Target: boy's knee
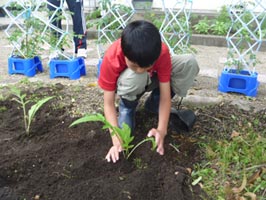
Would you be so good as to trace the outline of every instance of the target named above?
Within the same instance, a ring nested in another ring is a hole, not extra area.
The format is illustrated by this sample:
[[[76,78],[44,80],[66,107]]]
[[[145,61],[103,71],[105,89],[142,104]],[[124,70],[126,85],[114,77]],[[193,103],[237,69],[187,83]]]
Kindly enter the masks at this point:
[[[199,70],[198,62],[197,61],[194,55],[190,54],[189,53],[187,60],[187,66],[189,66],[194,72],[195,70],[195,74],[198,74]]]
[[[183,55],[176,55],[178,56],[172,58],[172,63],[173,67],[171,77],[171,86],[175,94],[176,94],[181,97],[185,97],[189,88],[193,85],[194,81],[194,79],[197,75],[199,71],[199,68],[198,63],[194,56],[191,54],[187,54]]]
[[[139,96],[140,95],[144,93],[146,87],[150,82],[149,76],[147,72],[140,74],[135,73],[135,72],[128,68],[121,73],[119,79],[118,77],[117,86],[117,95],[124,99],[131,101],[137,100]]]
[[[182,55],[176,55],[172,57],[172,75],[178,75],[183,76],[189,74],[189,76],[193,75],[197,75],[199,71],[199,68],[198,63],[194,55],[190,54],[184,54]]]

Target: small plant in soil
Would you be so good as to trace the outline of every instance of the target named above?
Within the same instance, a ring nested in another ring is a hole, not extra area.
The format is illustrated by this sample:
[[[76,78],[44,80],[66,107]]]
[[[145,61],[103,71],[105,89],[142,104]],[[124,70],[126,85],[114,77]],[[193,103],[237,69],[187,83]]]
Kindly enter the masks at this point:
[[[14,87],[12,87],[11,90],[12,94],[16,97],[13,100],[19,103],[23,109],[24,121],[25,130],[27,135],[30,135],[30,129],[33,119],[34,119],[37,112],[45,103],[55,97],[46,97],[42,99],[41,99],[36,103],[30,107],[30,108],[27,113],[26,105],[27,106],[29,102],[30,104],[30,100],[26,100],[26,94],[22,94],[20,90],[18,88]]]
[[[133,162],[138,169],[146,169],[148,167],[147,164],[148,163],[142,162],[144,161],[140,158],[135,158],[133,161]]]
[[[93,114],[91,115],[86,115],[83,117],[74,121],[70,126],[71,127],[78,124],[88,122],[94,122],[99,121],[103,123],[103,129],[107,129],[111,130],[111,136],[116,135],[119,139],[121,141],[125,158],[128,159],[136,149],[137,148],[142,144],[149,141],[152,143],[152,150],[154,150],[157,146],[154,138],[152,137],[148,137],[144,139],[135,145],[132,144],[133,140],[134,140],[134,136],[131,136],[131,130],[129,126],[126,124],[124,122],[121,128],[114,126],[111,125],[102,114]]]

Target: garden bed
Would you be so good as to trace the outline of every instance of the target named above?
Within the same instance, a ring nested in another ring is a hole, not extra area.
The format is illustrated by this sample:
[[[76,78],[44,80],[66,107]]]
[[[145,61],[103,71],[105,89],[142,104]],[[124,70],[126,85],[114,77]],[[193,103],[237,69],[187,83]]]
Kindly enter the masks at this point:
[[[192,180],[189,168],[193,169],[193,165],[203,160],[204,158],[197,143],[202,136],[221,138],[229,137],[233,129],[238,125],[226,116],[235,115],[244,120],[252,117],[250,112],[240,110],[228,105],[224,105],[202,108],[194,108],[197,115],[197,121],[193,130],[189,133],[175,131],[169,128],[165,143],[165,156],[160,156],[152,150],[150,144],[146,143],[138,148],[129,160],[125,160],[122,156],[120,161],[114,164],[106,162],[104,158],[111,144],[110,136],[102,128],[102,123],[85,123],[72,128],[68,128],[78,115],[87,112],[101,112],[102,95],[96,87],[69,87],[58,84],[53,86],[43,86],[35,88],[29,87],[24,89],[30,99],[41,98],[45,96],[57,96],[42,107],[37,114],[31,128],[30,136],[25,135],[22,110],[16,102],[12,101],[12,96],[6,91],[2,94],[6,99],[0,101],[0,128],[1,132],[0,139],[0,199],[6,200],[25,199],[64,200],[97,199],[135,199],[142,200],[156,199],[160,200],[164,199],[168,200],[177,199],[182,200],[203,199],[209,199],[199,185],[192,186]],[[156,125],[157,117],[146,112],[140,107],[137,112],[136,143],[145,137],[149,129]],[[262,125],[258,131],[265,129],[266,122],[261,121]],[[223,124],[217,125],[216,117],[221,119]],[[176,145],[178,151],[171,146],[168,144]]]
[[[0,199],[50,199],[54,200],[59,199],[130,199],[174,199],[178,197],[182,199],[199,199],[200,191],[198,186],[192,188],[190,174],[186,168],[191,168],[200,158],[200,154],[194,141],[187,137],[182,137],[176,134],[169,134],[166,140],[166,156],[159,156],[155,151],[151,151],[151,145],[147,143],[136,150],[129,160],[121,159],[117,164],[107,163],[104,158],[111,144],[110,135],[101,129],[102,123],[88,123],[79,125],[73,128],[68,127],[74,120],[73,115],[76,111],[74,100],[67,102],[70,98],[78,100],[78,93],[66,94],[67,89],[61,85],[56,87],[42,87],[27,93],[30,99],[56,95],[57,97],[41,107],[31,127],[30,136],[26,136],[23,124],[23,113],[18,104],[9,97],[0,103],[1,112],[0,123],[1,134],[0,139]],[[136,130],[136,141],[140,140],[145,137],[150,127],[156,123],[156,116],[151,116],[143,111],[139,111],[137,120],[138,126]],[[168,143],[182,143],[179,150],[184,153],[177,153]],[[64,98],[60,102],[60,96]]]

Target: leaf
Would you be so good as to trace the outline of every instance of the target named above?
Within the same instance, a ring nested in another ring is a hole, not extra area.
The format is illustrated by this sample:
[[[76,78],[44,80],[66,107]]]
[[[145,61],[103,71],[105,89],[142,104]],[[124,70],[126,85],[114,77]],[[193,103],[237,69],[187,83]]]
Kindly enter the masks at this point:
[[[257,198],[256,199],[256,194],[250,192],[246,192],[244,195],[244,196],[252,198],[250,199],[252,200],[256,200]]]
[[[100,121],[104,123],[105,123],[106,120],[105,120],[103,115],[99,114],[95,114],[93,115],[85,115],[85,116],[78,119],[71,123],[69,127],[71,127],[78,124],[87,122],[91,122]]]
[[[32,105],[29,111],[28,110],[28,115],[23,117],[27,117],[28,121],[27,125],[24,126],[28,126],[26,128],[26,133],[29,134],[29,131],[32,120],[34,117],[36,113],[42,105],[51,99],[55,97],[46,97],[46,98],[39,100],[36,104]]]
[[[105,125],[107,124],[103,125],[102,129],[106,129],[111,128],[110,125]]]
[[[251,184],[252,184],[261,176],[263,172],[263,168],[260,168],[259,170],[254,173],[251,177],[249,177],[248,183]]]
[[[202,176],[199,176],[197,179],[192,182],[193,187],[194,186],[198,184],[202,179]]]
[[[122,128],[115,127],[115,130],[119,135],[125,145],[129,145],[134,139],[133,135],[132,137],[131,134],[131,130],[129,126],[125,123],[123,123],[122,126]]]
[[[247,182],[247,179],[245,175],[244,175],[241,186],[238,188],[234,187],[233,189],[232,187],[232,191],[235,193],[239,193],[243,191],[246,186]]]
[[[45,98],[40,100],[35,104],[32,106],[31,107],[29,111],[28,110],[29,125],[30,123],[34,117],[36,113],[42,105],[51,99],[55,97],[47,97]]]
[[[21,96],[21,94],[20,96],[21,92],[18,88],[14,87],[11,87],[11,92],[15,95],[19,97]]]
[[[231,134],[231,138],[234,138],[240,136],[240,133],[236,131],[233,131]]]
[[[154,137],[151,137],[149,138],[152,143],[152,150],[155,150],[157,146],[157,144]]]
[[[97,85],[97,83],[95,82],[93,83],[89,83],[88,82],[87,87],[96,87]]]

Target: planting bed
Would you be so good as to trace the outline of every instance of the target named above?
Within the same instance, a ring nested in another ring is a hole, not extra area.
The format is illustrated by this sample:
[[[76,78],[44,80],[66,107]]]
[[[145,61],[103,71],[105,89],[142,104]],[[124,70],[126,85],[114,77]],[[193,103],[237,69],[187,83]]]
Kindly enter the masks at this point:
[[[14,102],[7,89],[3,89],[1,94],[8,99],[0,101],[0,200],[28,199],[58,200],[113,199],[128,199],[145,200],[154,199],[177,200],[210,199],[198,185],[192,186],[192,178],[187,168],[193,169],[193,165],[204,159],[197,144],[201,136],[220,137],[229,137],[233,129],[240,124],[234,122],[228,117],[232,114],[238,116],[245,120],[254,116],[259,117],[264,115],[240,110],[226,104],[205,108],[193,108],[197,115],[197,121],[190,133],[180,132],[178,133],[170,128],[165,143],[165,156],[160,156],[155,152],[150,150],[150,143],[146,143],[138,148],[129,160],[124,160],[122,154],[120,161],[115,164],[106,162],[104,158],[111,144],[110,136],[101,129],[102,123],[85,123],[72,128],[68,127],[77,117],[86,112],[102,112],[102,93],[95,87],[69,87],[59,84],[52,86],[41,86],[33,88],[25,86],[22,91],[26,92],[30,99],[41,98],[45,96],[57,96],[48,103],[41,107],[31,127],[30,137],[25,135],[22,110],[18,103]],[[151,115],[143,110],[141,105],[137,112],[136,142],[144,138],[151,127],[156,126],[157,119],[155,115]],[[265,130],[265,119],[261,119],[261,130]],[[177,146],[178,152],[173,148],[170,143]],[[216,118],[221,120],[218,125]]]

